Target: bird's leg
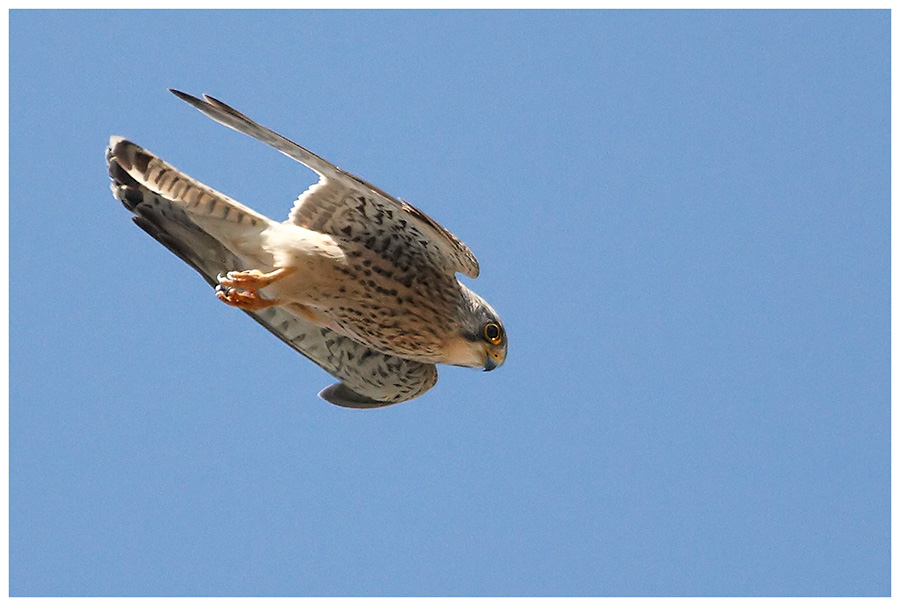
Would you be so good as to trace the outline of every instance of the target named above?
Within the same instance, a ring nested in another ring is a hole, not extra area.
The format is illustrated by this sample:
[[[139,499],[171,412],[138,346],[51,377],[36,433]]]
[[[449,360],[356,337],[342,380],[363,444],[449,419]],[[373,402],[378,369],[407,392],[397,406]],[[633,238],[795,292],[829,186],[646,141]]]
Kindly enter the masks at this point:
[[[216,288],[216,295],[218,299],[229,305],[248,311],[255,311],[282,304],[278,299],[266,299],[259,294],[258,290],[266,287],[278,280],[293,272],[294,268],[289,267],[277,269],[269,273],[264,273],[258,270],[251,270],[244,272],[232,271],[217,277],[219,284]]]

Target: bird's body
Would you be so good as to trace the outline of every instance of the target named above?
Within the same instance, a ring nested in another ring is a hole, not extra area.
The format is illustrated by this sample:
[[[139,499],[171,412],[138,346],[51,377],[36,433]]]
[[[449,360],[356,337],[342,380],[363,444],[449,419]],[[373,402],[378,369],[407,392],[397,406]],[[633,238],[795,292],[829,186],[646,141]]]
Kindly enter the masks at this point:
[[[449,232],[419,210],[323,160],[210,97],[203,100],[173,91],[181,98],[223,124],[262,140],[318,172],[321,180],[299,196],[286,222],[277,222],[205,186],[145,150],[121,138],[112,137],[107,154],[114,195],[136,214],[136,223],[201,273],[216,288],[219,299],[244,310],[296,349],[343,381],[319,394],[338,405],[361,407],[383,406],[416,397],[435,384],[435,363],[494,368],[506,359],[506,337],[498,317],[490,306],[456,279],[457,270],[475,278],[479,270],[473,254]]]
[[[295,272],[260,291],[267,298],[292,302],[294,312],[343,335],[365,343],[379,351],[419,362],[437,364],[473,365],[471,360],[453,359],[453,350],[446,347],[458,330],[455,311],[467,300],[467,289],[453,277],[416,266],[403,267],[350,236],[346,238],[327,236],[300,227],[275,223],[261,234],[259,246],[274,258],[273,267],[292,267]],[[266,268],[270,265],[262,261],[258,266]]]

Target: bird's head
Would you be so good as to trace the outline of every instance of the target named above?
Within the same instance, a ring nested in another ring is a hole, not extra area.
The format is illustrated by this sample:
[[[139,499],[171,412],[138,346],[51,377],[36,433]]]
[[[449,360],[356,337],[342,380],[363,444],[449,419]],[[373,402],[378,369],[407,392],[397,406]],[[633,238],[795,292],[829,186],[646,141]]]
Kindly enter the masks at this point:
[[[478,295],[463,286],[463,294],[466,299],[458,327],[458,336],[453,339],[446,352],[450,364],[469,367],[480,367],[487,371],[493,370],[506,362],[508,342],[506,331],[498,315],[491,306]]]

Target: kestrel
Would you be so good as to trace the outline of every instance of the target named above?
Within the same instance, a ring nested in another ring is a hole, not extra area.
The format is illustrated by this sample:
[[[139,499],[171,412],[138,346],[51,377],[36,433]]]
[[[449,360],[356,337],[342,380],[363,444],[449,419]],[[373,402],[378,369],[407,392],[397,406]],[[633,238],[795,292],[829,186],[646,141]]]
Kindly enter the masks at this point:
[[[499,316],[488,303],[457,280],[457,272],[476,279],[480,268],[470,249],[422,211],[334,165],[208,95],[201,99],[172,89],[172,93],[216,121],[271,146],[317,173],[320,180],[298,197],[285,222],[276,222],[199,182],[144,149],[120,137],[112,137],[106,154],[113,195],[134,213],[134,222],[202,275],[214,287],[217,299],[240,309],[340,381],[320,391],[319,396],[336,405],[355,408],[382,407],[416,398],[437,383],[436,363],[494,370],[507,359],[507,335]]]

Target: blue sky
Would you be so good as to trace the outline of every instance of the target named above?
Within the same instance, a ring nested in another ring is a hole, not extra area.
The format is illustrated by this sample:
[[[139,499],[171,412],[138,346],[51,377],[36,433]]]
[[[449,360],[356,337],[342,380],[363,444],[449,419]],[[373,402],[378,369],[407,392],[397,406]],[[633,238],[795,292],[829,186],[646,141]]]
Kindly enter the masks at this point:
[[[875,595],[890,594],[890,17],[888,12],[13,12],[10,17],[10,261],[9,570],[11,595]],[[315,397],[332,379],[239,312],[222,305],[194,272],[138,229],[110,194],[102,155],[109,135],[124,135],[219,190],[279,220],[315,175],[278,153],[214,123],[165,91],[170,87],[214,96],[432,215],[470,246],[482,264],[481,278],[465,281],[498,309],[511,336],[508,362],[494,373],[442,367],[438,386],[414,402],[374,411],[341,410]]]

